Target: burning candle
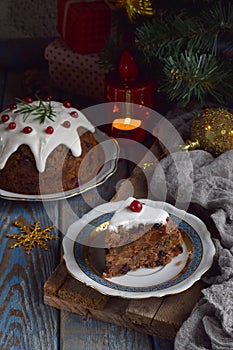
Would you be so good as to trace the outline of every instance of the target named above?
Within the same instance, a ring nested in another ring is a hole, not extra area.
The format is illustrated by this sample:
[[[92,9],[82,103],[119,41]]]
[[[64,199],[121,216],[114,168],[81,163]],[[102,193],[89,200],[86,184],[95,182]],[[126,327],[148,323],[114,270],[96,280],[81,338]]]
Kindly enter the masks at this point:
[[[144,130],[141,128],[142,124],[141,120],[135,119],[127,116],[124,118],[119,118],[114,120],[112,124],[112,133],[113,137],[122,138],[126,138],[131,139],[137,141],[141,141],[144,137]]]
[[[141,121],[139,120],[133,119],[129,117],[125,117],[127,118],[115,119],[113,122],[113,127],[114,127],[120,130],[128,130],[126,131],[132,130],[141,126]]]

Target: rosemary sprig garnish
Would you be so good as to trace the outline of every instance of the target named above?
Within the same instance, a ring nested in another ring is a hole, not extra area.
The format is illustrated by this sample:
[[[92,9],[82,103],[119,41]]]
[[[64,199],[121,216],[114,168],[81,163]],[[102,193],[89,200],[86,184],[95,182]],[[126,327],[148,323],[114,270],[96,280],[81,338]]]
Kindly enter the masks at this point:
[[[55,116],[56,116],[52,106],[51,101],[44,101],[36,95],[37,100],[38,99],[39,103],[40,104],[36,105],[32,103],[25,102],[24,100],[17,98],[17,105],[18,107],[15,113],[19,113],[24,114],[24,116],[23,120],[26,121],[30,114],[36,117],[36,119],[39,119],[41,124],[45,122],[46,118],[51,119],[49,120],[54,121]]]

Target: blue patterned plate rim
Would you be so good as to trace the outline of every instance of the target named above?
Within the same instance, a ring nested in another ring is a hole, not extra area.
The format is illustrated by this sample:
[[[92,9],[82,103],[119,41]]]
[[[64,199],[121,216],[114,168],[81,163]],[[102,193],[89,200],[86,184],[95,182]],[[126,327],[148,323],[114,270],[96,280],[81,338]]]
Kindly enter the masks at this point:
[[[185,241],[191,243],[191,255],[189,246],[187,249],[187,260],[184,266],[180,272],[164,281],[159,283],[156,282],[156,273],[151,279],[150,285],[141,286],[133,285],[127,285],[127,275],[125,275],[124,283],[115,283],[115,278],[111,279],[107,279],[103,277],[98,267],[92,265],[88,259],[88,250],[96,248],[85,247],[81,244],[76,242],[77,237],[82,240],[82,236],[87,237],[90,233],[90,227],[97,227],[110,219],[116,209],[123,202],[106,203],[94,209],[77,222],[71,225],[63,241],[64,253],[64,257],[68,270],[75,278],[105,294],[134,298],[144,298],[154,296],[158,297],[170,294],[178,293],[187,289],[205,273],[212,265],[215,249],[209,233],[205,225],[200,219],[193,215],[176,208],[169,203],[154,201],[146,199],[139,199],[147,204],[165,209],[183,232]],[[99,254],[104,254],[104,249],[98,249]]]

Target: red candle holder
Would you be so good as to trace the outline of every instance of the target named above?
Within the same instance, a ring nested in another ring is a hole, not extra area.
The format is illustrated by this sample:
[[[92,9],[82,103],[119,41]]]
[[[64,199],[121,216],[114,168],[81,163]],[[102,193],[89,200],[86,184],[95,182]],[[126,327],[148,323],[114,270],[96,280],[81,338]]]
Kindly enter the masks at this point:
[[[155,84],[150,78],[144,77],[139,74],[139,68],[132,55],[126,50],[123,53],[116,72],[112,72],[108,74],[105,80],[105,100],[108,102],[127,102],[141,105],[146,106],[152,109],[156,108],[155,107]]]

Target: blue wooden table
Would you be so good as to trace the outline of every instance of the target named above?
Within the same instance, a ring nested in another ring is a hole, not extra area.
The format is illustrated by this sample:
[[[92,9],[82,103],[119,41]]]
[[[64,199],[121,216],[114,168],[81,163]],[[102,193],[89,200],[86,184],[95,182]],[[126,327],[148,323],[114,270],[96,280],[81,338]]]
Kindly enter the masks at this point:
[[[63,202],[46,202],[46,209],[42,202],[16,201],[0,199],[0,311],[1,315],[0,322],[0,350],[7,350],[92,350],[114,350],[131,350],[173,350],[173,341],[164,340],[111,324],[89,318],[85,320],[83,316],[59,310],[43,303],[43,285],[61,260],[61,248],[62,236],[56,227],[60,227],[59,214],[62,209]],[[18,233],[17,229],[13,224],[15,219],[31,226],[36,220],[40,222],[42,228],[55,224],[52,234],[60,235],[60,239],[48,243],[49,251],[35,247],[30,254],[26,254],[22,246],[11,250],[10,246],[15,242],[10,238],[6,236],[10,233]],[[7,107],[17,97],[25,97],[25,73],[26,69],[17,64],[16,67],[0,67],[0,104],[1,110]],[[77,214],[80,218],[89,208],[81,198],[78,196],[69,200],[72,206],[77,207]],[[113,194],[113,188],[108,185],[108,191],[104,193],[108,201]],[[9,59],[14,59],[8,54]]]

